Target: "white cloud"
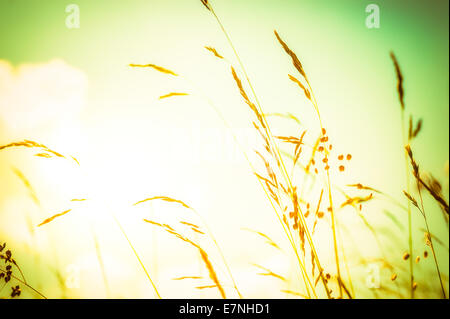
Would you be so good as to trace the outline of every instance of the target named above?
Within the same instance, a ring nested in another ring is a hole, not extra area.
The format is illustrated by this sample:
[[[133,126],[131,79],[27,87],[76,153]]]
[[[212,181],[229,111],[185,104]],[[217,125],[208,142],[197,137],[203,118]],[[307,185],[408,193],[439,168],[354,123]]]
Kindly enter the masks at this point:
[[[84,105],[87,88],[87,76],[81,71],[60,60],[53,60],[47,63],[37,64],[24,64],[14,67],[7,61],[0,60],[0,120],[10,133],[29,134],[43,129],[47,130],[62,125],[77,117]]]

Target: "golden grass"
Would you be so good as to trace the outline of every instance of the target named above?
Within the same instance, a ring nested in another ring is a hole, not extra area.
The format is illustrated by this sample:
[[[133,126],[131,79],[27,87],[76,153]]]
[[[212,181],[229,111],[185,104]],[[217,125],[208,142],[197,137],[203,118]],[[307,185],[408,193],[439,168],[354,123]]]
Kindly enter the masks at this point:
[[[405,105],[404,98],[403,79],[403,75],[396,57],[394,53],[390,51],[390,56],[393,62],[397,79],[397,91],[400,104],[401,108],[401,129],[403,146],[406,146],[408,142],[407,141],[405,131]],[[412,222],[412,218],[411,205],[409,200],[407,204],[408,210],[408,241],[409,251],[412,255],[413,249]],[[411,259],[409,264],[410,272],[410,295],[411,299],[414,298],[414,267],[413,262]],[[407,193],[411,192],[410,188],[410,184],[407,159],[407,155],[404,151],[404,156],[406,175],[406,189]]]
[[[22,292],[20,285],[16,285],[12,284],[12,279],[18,282],[26,287],[43,299],[47,299],[46,296],[29,284],[27,282],[22,271],[17,262],[13,257],[12,251],[6,247],[6,243],[2,243],[4,244],[0,244],[0,260],[3,261],[5,266],[0,267],[0,281],[4,282],[2,289],[8,284],[11,284],[11,291],[9,294],[11,298],[19,297]],[[21,278],[17,277],[15,274],[15,269],[19,271]]]
[[[262,232],[247,228],[244,228],[242,229],[256,234],[260,236],[265,239],[266,239],[266,243],[271,246],[279,250],[281,250],[281,249],[278,244],[277,244],[266,234]]]
[[[447,298],[440,270],[439,265],[434,247],[432,238],[430,234],[431,233],[424,206],[420,185],[423,185],[430,193],[433,197],[441,206],[448,215],[449,213],[449,208],[446,202],[437,192],[426,185],[421,178],[419,166],[415,161],[411,147],[408,144],[405,148],[410,160],[413,171],[413,175],[416,181],[416,185],[419,193],[420,201],[420,207],[418,203],[408,192],[404,191],[405,195],[421,213],[423,217],[425,224],[427,232],[425,233],[426,243],[431,249],[433,256],[438,277],[441,288],[443,299]],[[413,290],[415,290],[417,286],[417,283],[415,283],[415,287],[413,283]],[[417,264],[417,258],[416,261]]]
[[[29,181],[25,176],[19,169],[15,168],[13,168],[14,173],[16,174],[23,183],[28,190],[30,196],[35,203],[35,204],[39,206],[40,204],[40,202],[38,198],[34,189]]]
[[[404,96],[403,81],[403,77],[399,64],[395,55],[392,51],[390,54],[391,58],[393,61],[397,77],[397,90],[399,99],[402,109],[405,109]]]
[[[252,264],[253,266],[258,268],[264,271],[264,272],[257,273],[258,275],[265,276],[273,277],[285,282],[287,282],[287,280],[285,277],[278,274],[263,266],[256,264]]]
[[[177,277],[172,279],[172,280],[176,280],[176,281],[180,280],[191,279],[203,279],[203,277],[199,276],[183,276],[181,277]]]
[[[189,95],[188,93],[176,92],[172,92],[170,93],[169,93],[165,95],[160,96],[159,99],[163,99],[176,96],[184,96]]]
[[[69,209],[54,215],[46,219],[38,225],[38,227],[42,226],[51,222],[55,219],[59,217],[63,216],[70,212],[73,209]]]
[[[137,205],[146,202],[156,200],[160,200],[170,202],[177,203],[188,209],[192,209],[191,207],[182,201],[170,197],[164,196],[156,196],[148,198],[141,200],[133,204],[133,205]]]
[[[129,64],[130,67],[148,68],[152,68],[162,73],[169,74],[174,76],[178,76],[179,75],[170,70],[160,66],[153,64]]]
[[[221,59],[224,59],[224,57],[218,53],[216,49],[212,47],[205,46],[205,50],[206,49],[211,52],[215,56]]]
[[[38,153],[38,156],[49,157],[51,157],[51,153],[52,154],[58,157],[64,157],[63,155],[49,148],[43,144],[38,143],[34,141],[28,140],[22,140],[24,141],[10,143],[5,145],[1,145],[0,147],[0,151],[6,149],[16,147],[34,148],[38,148],[42,150],[43,151],[48,152],[44,156],[43,153]]]
[[[210,286],[204,286],[210,288],[216,287],[219,291],[221,296],[225,299],[226,295],[224,290],[220,282],[213,266],[206,251],[197,243],[196,243],[187,237],[183,235],[172,227],[168,225],[159,223],[148,219],[144,219],[144,222],[154,225],[163,229],[170,234],[189,244],[198,249],[198,251],[204,264],[208,271],[210,278],[214,283],[216,285]],[[187,277],[182,277],[185,278]]]

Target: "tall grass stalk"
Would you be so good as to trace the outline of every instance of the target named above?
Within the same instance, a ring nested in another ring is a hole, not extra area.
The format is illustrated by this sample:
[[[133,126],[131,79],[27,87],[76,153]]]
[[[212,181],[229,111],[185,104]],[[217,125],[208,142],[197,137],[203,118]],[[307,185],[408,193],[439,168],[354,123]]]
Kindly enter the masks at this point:
[[[421,213],[424,219],[425,224],[427,233],[425,234],[426,238],[426,244],[431,248],[436,268],[441,288],[444,299],[446,299],[446,295],[442,280],[438,262],[435,251],[431,232],[429,226],[424,206],[421,188],[420,185],[420,173],[419,166],[416,162],[414,158],[413,153],[410,146],[408,144],[405,148],[407,154],[410,160],[413,171],[413,175],[415,179],[419,194],[420,200],[420,206],[414,198],[409,193],[405,193],[405,195],[409,200]]]
[[[93,239],[97,258],[101,272],[105,290],[107,298],[111,297],[111,295],[108,281],[102,256],[100,246],[100,244],[94,229],[91,224],[91,232]]]
[[[442,279],[436,254],[433,241],[430,230],[424,206],[423,200],[422,193],[419,182],[417,182],[417,186],[418,188],[420,201],[423,215],[427,231],[428,235],[429,233],[429,238],[430,246],[433,256],[441,288],[442,292],[443,298],[446,299],[446,294]]]
[[[303,261],[301,259],[296,246],[295,245],[292,234],[289,229],[285,226],[279,213],[275,206],[271,197],[267,191],[261,179],[257,178],[259,183],[270,203],[272,208],[275,212],[280,223],[294,251],[296,258],[299,263],[302,277],[308,297],[311,298],[310,288],[317,299],[314,285],[311,282],[306,272],[306,268]],[[191,81],[185,77],[187,81],[201,93],[201,95],[214,110],[227,128],[229,129],[236,144],[238,146],[250,168],[253,174],[258,173],[250,160],[247,152],[241,144],[231,126],[225,118],[220,110],[215,105],[211,99],[196,85]],[[230,269],[219,246],[212,235],[212,234],[208,229],[208,232],[218,248],[226,267],[233,282],[235,289],[242,299],[242,296],[238,289]],[[204,221],[202,216],[194,210],[195,213]],[[231,64],[226,58],[221,57],[230,64]],[[204,222],[205,226],[208,225]]]
[[[268,138],[275,152],[275,156],[277,157],[277,162],[280,163],[283,176],[289,188],[293,190],[292,182],[286,168],[278,146],[274,139],[267,121],[256,93],[253,85],[249,77],[245,67],[228,33],[210,3],[207,3],[207,7],[214,17],[219,25],[235,55],[237,60],[249,86],[259,111],[262,116],[262,119],[268,131]],[[303,226],[304,226],[306,236],[314,256],[316,264],[319,269],[321,279],[328,298],[331,298],[331,294],[327,285],[327,283],[323,273],[323,269],[319,260],[318,255],[308,229],[302,213],[300,213],[299,216]],[[280,216],[278,214],[277,216],[284,229],[284,224]],[[294,250],[299,258],[299,256],[294,243]]]
[[[113,218],[120,229],[125,238],[133,252],[137,259],[141,267],[145,273],[147,277],[153,288],[156,295],[159,299],[163,299],[162,298],[154,282],[151,277],[142,261],[134,247],[128,237],[125,231],[120,223],[117,218],[113,215]]]
[[[21,283],[34,292],[44,299],[47,299],[47,297],[36,289],[23,280],[13,275],[11,275],[11,277]],[[0,268],[0,272],[7,274],[6,273],[8,272],[5,270]]]
[[[338,280],[339,292],[339,296],[342,297],[342,284],[343,284],[341,276],[340,269],[339,255],[337,238],[336,231],[337,226],[335,214],[333,204],[331,189],[331,185],[329,170],[326,171],[327,177],[327,185],[329,201],[331,212],[332,225],[333,241],[334,250],[336,267]],[[324,129],[319,109],[315,95],[308,78],[305,78],[313,99],[312,102],[317,113],[320,125],[320,128],[323,133]]]
[[[407,146],[407,141],[405,127],[405,108],[404,97],[403,80],[403,76],[399,65],[395,55],[392,51],[390,54],[392,60],[394,64],[395,69],[397,78],[397,88],[398,96],[401,108],[401,122],[402,138],[403,148]],[[409,252],[410,256],[413,256],[413,246],[412,225],[412,221],[411,204],[409,200],[407,204],[408,218],[408,242]],[[409,172],[408,155],[406,150],[404,150],[404,154],[406,187],[408,193],[410,194],[410,183]],[[409,261],[410,275],[410,296],[412,300],[414,297],[414,270],[413,261],[411,257]]]

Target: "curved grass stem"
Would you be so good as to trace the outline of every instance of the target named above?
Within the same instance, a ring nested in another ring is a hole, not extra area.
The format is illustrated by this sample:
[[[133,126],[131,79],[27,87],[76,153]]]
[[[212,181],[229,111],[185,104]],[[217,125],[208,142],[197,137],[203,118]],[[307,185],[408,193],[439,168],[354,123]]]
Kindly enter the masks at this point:
[[[408,243],[409,253],[412,257],[413,253],[413,249],[412,226],[412,218],[411,207],[411,203],[408,199],[407,203],[408,221]],[[414,284],[414,265],[411,257],[409,261],[410,275],[410,298],[414,300],[414,291],[415,293]],[[404,150],[404,154],[406,182],[406,188],[408,193],[410,193],[410,183],[409,172],[408,155],[406,150]],[[407,142],[406,143],[405,129],[404,116],[405,112],[402,106],[401,113],[401,122],[402,138],[403,146],[406,146]]]
[[[234,53],[242,71],[251,90],[257,106],[258,110],[267,129],[267,136],[274,151],[276,159],[280,166],[280,169],[287,184],[292,192],[294,188],[293,188],[291,180],[286,168],[282,157],[279,149],[277,145],[273,139],[273,135],[270,130],[270,126],[269,126],[256,93],[245,67],[231,39],[216,13],[210,4],[209,4],[208,8],[215,18],[218,23],[228,42]],[[302,213],[299,213],[302,226],[305,230],[306,237],[313,253],[314,258],[320,272],[320,276],[326,292],[328,298],[332,297],[327,285],[319,259],[306,223]],[[280,220],[283,226],[281,218]],[[293,198],[293,194],[291,193],[291,194]]]
[[[17,277],[13,275],[11,275],[11,277],[24,285],[40,296],[44,299],[47,299],[47,297],[40,292],[24,281]],[[0,272],[7,274],[6,270],[4,270],[0,268]]]
[[[327,177],[327,187],[328,191],[329,203],[331,211],[332,227],[333,240],[335,259],[337,273],[339,292],[339,297],[342,297],[343,282],[340,271],[339,253],[338,249],[337,232],[336,230],[337,226],[335,214],[333,204],[331,189],[331,185],[329,170],[326,171]],[[320,126],[322,133],[324,129],[320,113],[315,95],[310,83],[308,79],[305,78],[313,99],[311,101],[316,111],[319,120]]]
[[[417,187],[419,191],[419,194],[421,206],[421,211],[424,218],[425,223],[428,234],[430,234],[429,237],[430,246],[433,256],[441,288],[442,294],[443,294],[443,298],[446,299],[446,294],[442,279],[436,254],[434,247],[433,241],[428,223],[424,207],[423,199],[422,194],[419,183],[419,181],[417,181]]]
[[[133,252],[142,268],[144,271],[156,294],[159,299],[163,299],[162,298],[154,282],[148,272],[140,257],[126,234],[126,233],[122,226],[115,216],[113,214],[113,218],[120,229],[125,238]]]

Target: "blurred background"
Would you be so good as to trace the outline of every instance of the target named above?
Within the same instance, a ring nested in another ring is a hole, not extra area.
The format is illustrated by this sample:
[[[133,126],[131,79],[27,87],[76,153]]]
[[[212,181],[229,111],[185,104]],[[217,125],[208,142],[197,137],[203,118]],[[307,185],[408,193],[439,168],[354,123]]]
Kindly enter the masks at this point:
[[[134,202],[160,194],[185,201],[204,218],[220,246],[244,297],[275,298],[295,297],[281,290],[302,291],[294,256],[263,191],[243,155],[243,148],[259,171],[265,167],[252,152],[262,145],[251,124],[252,114],[239,95],[228,64],[203,48],[210,45],[237,67],[237,61],[216,21],[200,1],[189,0],[72,1],[48,1],[0,0],[0,146],[26,139],[36,141],[66,155],[67,159],[37,157],[35,149],[9,148],[0,151],[0,242],[8,243],[29,284],[51,298],[155,298],[154,291],[114,217],[118,220],[164,298],[219,298],[218,290],[194,288],[212,284],[196,249],[145,222],[143,218],[175,224],[180,220],[202,222],[191,210],[167,202],[150,202],[133,207]],[[211,3],[234,42],[266,113],[292,113],[298,118],[312,145],[320,132],[314,109],[287,75],[297,72],[273,35],[275,28],[302,62],[318,100],[322,118],[336,153],[353,155],[344,172],[331,169],[332,182],[342,188],[359,182],[389,194],[390,198],[378,196],[364,205],[363,215],[378,232],[379,243],[350,206],[337,212],[348,264],[356,294],[360,298],[409,296],[401,287],[409,281],[408,264],[401,257],[408,248],[405,204],[405,166],[402,142],[401,111],[396,90],[396,75],[388,52],[395,51],[404,77],[406,112],[423,121],[423,128],[411,147],[422,170],[440,181],[444,196],[448,202],[449,86],[448,1],[272,0],[216,0]],[[440,241],[435,246],[448,293],[448,226],[439,207],[428,197],[424,198],[431,230]],[[440,288],[431,257],[415,265],[418,298],[439,297]],[[325,219],[317,227],[318,250],[326,270],[335,275],[333,248]],[[203,242],[229,297],[237,297],[217,248],[197,234],[189,235]],[[423,217],[413,209],[414,257],[425,250]],[[281,118],[269,117],[275,135],[301,135],[297,123]],[[366,27],[366,5],[373,3],[380,7],[380,28]],[[73,12],[65,12],[69,3],[79,6],[79,28],[69,28],[65,22]],[[181,75],[176,77],[147,68],[130,68],[129,63],[160,65]],[[367,286],[367,275],[378,268],[381,289]],[[260,231],[271,237],[282,250],[267,245],[261,237],[244,228]],[[287,278],[286,282],[262,273],[254,264],[262,265]],[[71,208],[70,212],[41,227],[36,226],[45,219]],[[311,186],[304,193],[317,203],[318,190]],[[190,95],[159,99],[170,92],[184,92]],[[203,276],[204,280],[172,280],[184,276]],[[39,297],[24,287],[22,297]],[[336,190],[336,206],[346,200]],[[390,280],[393,271],[399,276],[395,284]],[[233,133],[239,138],[242,149],[234,142]],[[370,194],[352,190],[355,197]]]

